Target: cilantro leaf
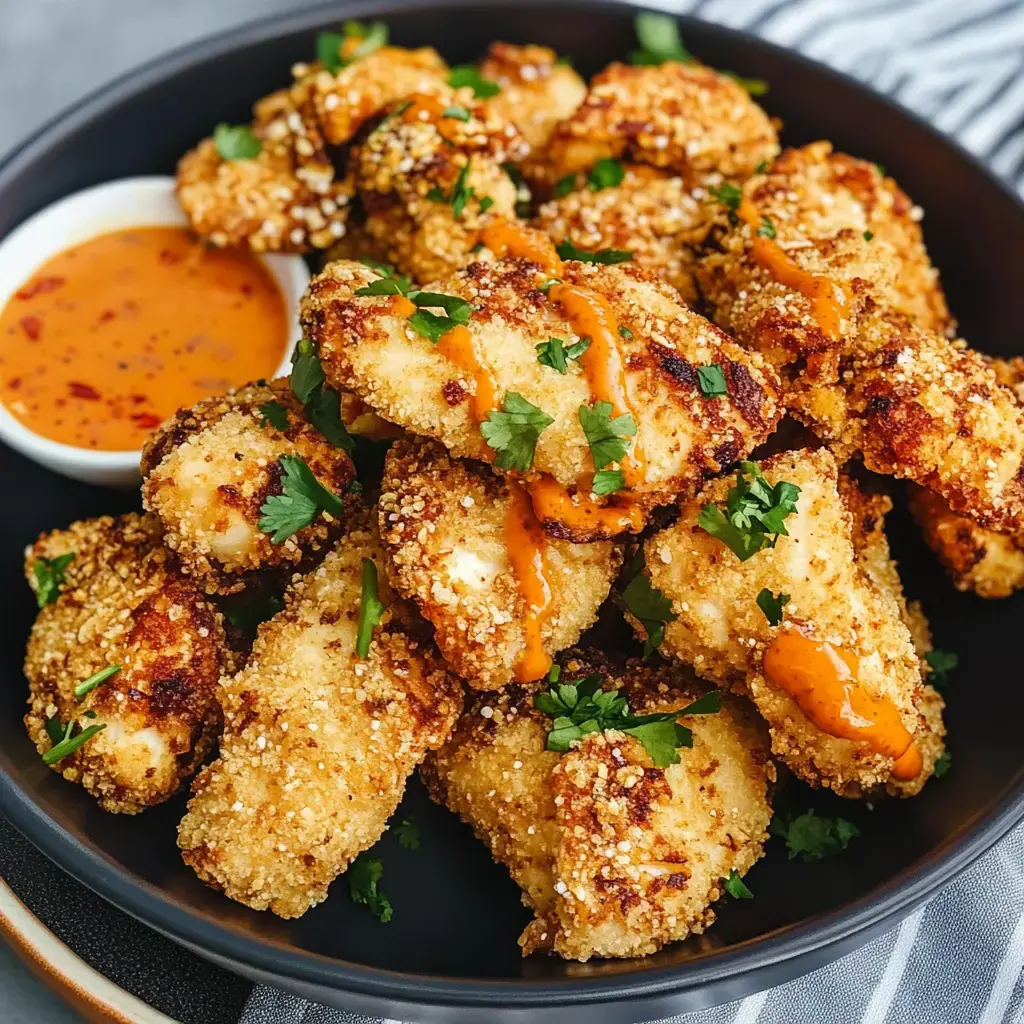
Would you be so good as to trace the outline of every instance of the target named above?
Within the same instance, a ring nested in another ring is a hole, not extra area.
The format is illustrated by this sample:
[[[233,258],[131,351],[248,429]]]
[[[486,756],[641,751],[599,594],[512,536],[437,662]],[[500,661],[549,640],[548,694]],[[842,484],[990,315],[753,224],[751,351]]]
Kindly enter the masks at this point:
[[[232,605],[224,610],[224,614],[229,623],[237,628],[252,632],[263,622],[267,621],[284,608],[285,603],[282,597],[275,595],[270,595],[262,600],[250,601],[243,604]]]
[[[357,657],[364,659],[368,656],[373,630],[381,622],[385,608],[378,595],[378,579],[376,564],[370,558],[363,558],[362,563],[360,608],[356,648]]]
[[[268,423],[276,429],[283,431],[287,430],[289,425],[287,410],[285,406],[276,401],[269,401],[259,406],[259,415],[264,423]]]
[[[640,49],[630,54],[630,62],[635,65],[657,65],[667,61],[677,61],[683,63],[693,63],[693,58],[682,42],[676,20],[669,15],[652,13],[639,13],[634,20],[634,27]]]
[[[760,225],[756,232],[757,236],[775,240],[777,236],[776,230],[772,221],[768,216],[762,214]]]
[[[340,394],[327,386],[324,373],[312,342],[302,338],[293,353],[290,385],[294,395],[304,406],[311,423],[325,438],[332,445],[343,450],[351,457],[355,449],[355,442],[345,426],[341,416],[341,401]]]
[[[728,877],[723,879],[724,887],[727,893],[734,898],[739,899],[753,899],[754,895],[751,890],[747,887],[739,873],[736,869],[731,869]]]
[[[618,160],[607,158],[603,158],[596,163],[590,171],[588,177],[588,187],[593,191],[598,191],[602,189],[619,185],[625,176],[625,170],[623,164]]]
[[[453,105],[444,109],[441,117],[453,119],[464,122],[468,122],[472,116],[469,110],[463,106]]]
[[[292,368],[289,379],[292,392],[302,405],[308,404],[315,391],[324,385],[325,377],[312,341],[305,339],[301,339],[292,354]]]
[[[564,340],[550,336],[547,342],[543,342],[535,346],[538,356],[538,362],[542,364],[553,368],[562,374],[567,374],[569,359],[578,359],[590,346],[592,340],[588,337],[584,337],[574,344],[566,346]]]
[[[317,58],[331,74],[337,74],[342,68],[387,44],[389,36],[388,27],[382,22],[374,22],[368,25],[355,20],[349,20],[344,23],[342,32],[330,31],[319,33],[316,40]],[[348,44],[353,40],[360,40],[355,46]]]
[[[958,655],[939,649],[935,649],[925,654],[925,661],[930,666],[929,680],[936,689],[942,691],[950,684],[950,675],[958,666]]]
[[[721,365],[716,363],[697,367],[698,384],[702,394],[706,398],[722,397],[728,393],[727,383]]]
[[[412,289],[412,283],[409,278],[398,275],[379,278],[358,289],[353,293],[357,296],[371,296],[404,295]]]
[[[229,161],[248,159],[253,159],[261,153],[262,143],[254,134],[249,125],[232,125],[221,122],[214,129],[213,140],[216,148],[222,159]]]
[[[341,32],[333,31],[324,31],[317,34],[315,47],[317,59],[331,74],[336,74],[344,65],[341,55],[341,48],[345,41],[345,37]]]
[[[393,264],[375,259],[367,256],[363,256],[359,260],[362,264],[374,270],[383,277],[392,277],[396,276],[396,269]]]
[[[649,578],[638,570],[622,592],[622,598],[627,610],[641,622],[647,635],[643,655],[645,659],[659,647],[664,638],[665,626],[678,618],[673,611],[670,599],[661,591],[652,585]]]
[[[605,469],[595,473],[591,489],[593,493],[601,496],[617,492],[625,489],[624,473],[620,470],[609,470]]]
[[[36,585],[36,596],[37,604],[40,609],[56,601],[66,580],[65,574],[68,567],[75,557],[75,553],[71,552],[49,559],[45,557],[38,558],[33,562],[32,569]]]
[[[574,260],[582,262],[607,265],[611,265],[632,260],[633,256],[632,252],[607,248],[592,252],[578,248],[574,243],[567,239],[557,244],[556,250],[560,258],[564,260]]]
[[[80,700],[92,690],[96,688],[122,670],[122,666],[118,664],[107,666],[103,669],[95,673],[82,682],[76,685],[73,692],[76,700]]]
[[[950,753],[948,751],[944,751],[935,761],[933,772],[935,778],[942,778],[947,774],[951,766],[952,760]]]
[[[438,307],[444,309],[447,315],[442,316],[420,308],[408,318],[409,325],[418,333],[435,343],[456,326],[468,323],[474,309],[472,304],[460,298],[439,293],[412,291],[407,296],[419,307]]]
[[[701,528],[727,545],[742,562],[766,547],[774,547],[779,536],[789,536],[783,521],[796,510],[800,488],[784,481],[772,486],[765,479],[756,463],[745,461],[740,463],[736,485],[728,491],[725,512],[719,505],[708,503],[702,509],[697,522]]]
[[[770,85],[765,79],[745,77],[731,71],[722,72],[732,79],[751,96],[762,96],[767,94],[770,90]]]
[[[271,544],[280,544],[299,530],[311,524],[324,511],[337,519],[342,515],[343,507],[341,499],[321,484],[302,458],[294,455],[281,455],[278,462],[283,472],[282,494],[269,496],[261,507],[260,530],[271,535]]]
[[[72,736],[75,721],[68,723],[59,742],[54,743],[49,750],[42,755],[42,759],[45,764],[51,766],[58,763],[76,751],[98,733],[107,727],[105,723],[91,725]],[[48,734],[52,740],[54,734],[51,732],[48,721],[46,729]]]
[[[625,340],[629,340],[633,338],[633,333],[628,327],[620,325],[618,328],[618,331],[621,337]]]
[[[625,414],[612,418],[613,406],[608,402],[597,401],[591,406],[581,405],[578,410],[578,418],[591,450],[595,468],[599,470],[614,462],[619,462],[624,459],[629,448],[628,438],[635,437],[637,430],[636,425],[631,415]]]
[[[560,179],[553,188],[553,197],[560,198],[566,196],[576,188],[577,180],[577,174],[571,172]]]
[[[474,65],[458,65],[451,69],[449,77],[449,85],[453,88],[471,87],[476,98],[485,99],[497,95],[501,90],[499,85],[483,77]]]
[[[494,463],[500,469],[527,471],[532,467],[536,445],[540,435],[554,420],[516,392],[506,392],[501,411],[489,411],[486,421],[481,424],[480,430],[487,444],[498,453]]]
[[[783,607],[790,602],[790,596],[782,592],[775,597],[769,589],[764,588],[758,594],[756,600],[758,606],[762,611],[771,626],[779,625],[783,617]]]
[[[381,861],[361,853],[348,868],[348,874],[350,897],[354,903],[366,905],[370,911],[382,924],[392,920],[393,912],[389,899],[378,889],[383,870]]]
[[[411,818],[406,818],[393,828],[400,845],[404,848],[410,850],[415,850],[419,848],[420,844],[420,830],[418,824]]]
[[[742,190],[732,183],[724,183],[720,186],[708,188],[708,193],[712,198],[728,208],[730,212],[730,219],[732,223],[736,223],[736,213],[742,201]]]
[[[428,191],[427,198],[439,202],[446,202],[450,204],[455,218],[460,219],[464,211],[465,206],[469,199],[475,197],[476,193],[473,187],[466,184],[471,162],[468,159],[466,164],[461,168],[452,189],[451,193],[447,194],[439,187],[435,186]],[[492,199],[487,208],[494,203]]]
[[[771,834],[785,839],[790,859],[800,858],[807,862],[815,861],[841,852],[847,848],[851,839],[860,835],[859,829],[852,823],[840,817],[818,817],[812,809],[794,818],[787,820],[776,815],[772,820],[770,827]]]
[[[870,242],[874,237],[874,233],[868,229],[863,232],[863,237],[865,241]]]

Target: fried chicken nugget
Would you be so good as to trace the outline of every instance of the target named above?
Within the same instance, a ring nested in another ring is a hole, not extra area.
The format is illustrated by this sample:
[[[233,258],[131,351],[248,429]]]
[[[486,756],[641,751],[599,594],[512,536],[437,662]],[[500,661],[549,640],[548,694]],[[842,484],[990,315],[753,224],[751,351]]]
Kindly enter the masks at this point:
[[[655,66],[631,66],[614,62],[593,78],[584,101],[572,115],[557,125],[545,152],[546,182],[552,186],[565,175],[589,170],[598,160],[623,157],[679,173],[690,186],[726,179],[740,181],[750,176],[761,163],[772,160],[779,152],[776,130],[768,116],[733,78],[703,65],[668,62]]]
[[[449,741],[420,768],[431,798],[462,816],[522,888],[524,901],[536,914],[519,940],[525,954],[548,949],[568,959],[640,956],[692,934],[701,934],[714,919],[713,903],[723,895],[723,880],[734,870],[742,875],[761,857],[771,813],[767,795],[774,775],[762,724],[742,700],[727,694],[719,713],[682,719],[693,732],[693,748],[679,749],[679,764],[656,768],[639,740],[619,731],[589,733],[563,755],[544,748],[553,721],[533,707],[538,688],[514,684],[497,695],[478,695],[467,707]],[[677,666],[655,670],[633,663],[606,675],[604,689],[621,689],[635,715],[681,709],[702,694],[689,671]],[[565,658],[564,681],[577,679],[594,669],[590,659]]]
[[[922,669],[893,593],[885,593],[867,574],[853,544],[853,520],[838,490],[838,466],[827,449],[784,453],[762,461],[760,469],[771,484],[785,481],[801,488],[795,513],[784,519],[788,535],[742,562],[725,544],[698,525],[702,507],[712,502],[724,506],[731,480],[713,481],[699,498],[681,504],[678,522],[645,542],[646,576],[669,599],[675,619],[666,624],[662,652],[693,666],[701,677],[746,691],[769,724],[773,753],[809,784],[825,786],[844,796],[856,796],[889,783],[894,777],[909,775],[919,790],[939,754],[930,739],[916,747],[922,763],[918,771],[904,741],[932,736],[921,715]],[[862,708],[862,719],[879,725],[874,731],[844,739],[845,719],[833,713],[845,699]],[[757,600],[787,594],[778,625],[773,626]],[[837,686],[826,670],[817,670],[811,645],[828,644]],[[771,679],[763,664],[767,656],[777,667]],[[631,619],[641,635],[648,635],[636,619]]]
[[[477,242],[481,226],[497,216],[515,217],[517,188],[501,164],[521,158],[529,149],[513,124],[497,114],[491,106],[472,99],[472,91],[464,88],[439,95],[415,95],[402,101],[356,149],[352,161],[354,179],[366,213],[364,229],[387,252],[387,258],[415,280],[429,281],[446,276],[470,261],[470,251]],[[459,117],[445,116],[445,110],[459,111]]]
[[[475,309],[467,325],[479,369],[470,373],[461,357],[414,331],[389,296],[356,296],[355,291],[378,278],[374,271],[353,263],[334,262],[313,280],[301,308],[305,333],[316,342],[325,371],[333,385],[356,393],[386,419],[413,432],[439,440],[456,456],[492,462],[496,453],[486,442],[473,406],[490,385],[495,396],[517,393],[554,421],[540,432],[527,480],[549,474],[560,486],[589,495],[595,464],[578,409],[594,401],[586,371],[573,359],[564,374],[538,361],[538,348],[556,337],[569,346],[580,339],[556,302],[537,289],[543,275],[536,264],[514,258],[476,264],[428,289],[470,301]],[[645,479],[628,491],[605,500],[648,509],[665,502],[752,450],[769,435],[780,414],[778,381],[758,356],[746,353],[706,319],[682,306],[672,288],[632,265],[604,266],[567,261],[558,273],[570,285],[593,290],[612,313],[619,329],[609,343],[622,361],[625,387],[646,461]],[[627,527],[597,523],[569,524],[545,513],[541,519],[554,535],[584,542],[611,536]],[[708,401],[703,396],[697,370],[712,364],[720,366],[729,393]]]
[[[541,533],[524,490],[508,479],[496,476],[483,464],[452,459],[438,443],[420,440],[395,444],[387,455],[380,499],[380,530],[387,554],[389,581],[404,596],[414,601],[435,628],[435,640],[451,667],[475,688],[494,690],[516,677],[524,679],[543,677],[550,666],[550,656],[575,643],[584,629],[593,624],[621,564],[621,552],[608,541],[582,545],[548,538]],[[524,581],[518,579],[518,554],[525,537],[536,541],[542,564],[545,613],[532,615]]]
[[[379,572],[379,597],[388,608],[364,659],[355,651],[361,610],[361,572],[365,559],[382,564],[380,543],[369,529],[356,524],[316,570],[290,585],[285,609],[261,627],[247,667],[234,678],[224,678],[219,693],[226,721],[218,759],[199,774],[177,837],[184,859],[203,881],[249,907],[293,919],[325,899],[331,882],[355,857],[378,839],[404,792],[407,777],[428,751],[444,742],[461,708],[461,686],[431,647],[403,631],[393,595]]]
[[[557,243],[570,240],[579,247],[592,251],[607,248],[629,251],[637,265],[653,272],[679,291],[685,301],[691,305],[699,298],[694,275],[697,257],[696,247],[704,241],[712,222],[703,189],[688,188],[681,177],[637,164],[625,165],[623,179],[619,184],[596,189],[584,186],[539,206],[534,223]]]
[[[79,731],[99,726],[100,730],[52,767],[66,779],[81,784],[107,812],[133,814],[171,798],[195,770],[215,743],[221,719],[216,693],[219,674],[232,666],[220,615],[191,580],[181,573],[174,555],[163,546],[156,517],[130,514],[82,521],[40,537],[26,552],[25,572],[31,586],[38,591],[37,564],[72,554],[58,598],[42,607],[30,634],[24,668],[31,689],[25,727],[42,756],[55,745],[46,727],[74,723]],[[77,699],[74,688],[109,666],[121,666],[115,674]]]
[[[209,593],[229,594],[244,587],[243,573],[253,569],[306,566],[324,555],[341,532],[341,524],[325,511],[278,545],[260,528],[261,508],[270,496],[282,494],[286,476],[281,456],[298,456],[322,485],[335,494],[343,496],[356,473],[350,457],[334,446],[311,424],[285,378],[270,383],[260,381],[181,410],[153,433],[142,454],[144,507],[157,515],[166,532],[164,541],[180,558],[183,571],[200,582]],[[281,416],[288,422],[284,430],[275,424]]]

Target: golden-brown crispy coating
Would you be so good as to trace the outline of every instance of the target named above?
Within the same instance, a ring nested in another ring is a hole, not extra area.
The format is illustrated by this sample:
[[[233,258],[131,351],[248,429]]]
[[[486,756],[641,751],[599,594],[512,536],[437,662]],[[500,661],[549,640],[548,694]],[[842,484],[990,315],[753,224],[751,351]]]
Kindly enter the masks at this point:
[[[657,66],[630,66],[614,62],[592,79],[587,96],[574,114],[556,126],[545,155],[548,184],[553,184],[566,174],[589,170],[599,159],[623,157],[679,173],[690,186],[726,179],[740,181],[748,177],[762,162],[772,160],[779,152],[776,131],[770,119],[733,78],[702,65],[667,62]]]
[[[503,162],[520,159],[528,148],[513,124],[497,114],[489,105],[473,100],[470,89],[451,90],[406,108],[404,101],[372,131],[352,155],[352,170],[366,215],[364,230],[386,251],[388,259],[417,281],[437,280],[467,264],[482,225],[497,216],[515,217],[516,187],[502,167]],[[459,106],[470,115],[466,120],[441,117],[444,109]]]
[[[712,905],[723,893],[722,881],[733,869],[742,875],[760,858],[770,816],[768,790],[774,776],[762,725],[739,698],[726,695],[721,712],[682,720],[693,732],[693,748],[679,750],[680,762],[663,769],[655,767],[640,742],[621,732],[590,733],[564,756],[544,748],[552,720],[532,707],[537,688],[513,685],[498,694],[480,695],[470,701],[449,741],[423,764],[421,773],[434,800],[462,816],[523,889],[523,900],[537,914],[520,939],[524,954],[546,949],[572,960],[643,955],[703,930],[715,919]],[[702,692],[687,669],[669,666],[655,671],[635,663],[606,676],[605,688],[621,689],[637,715],[682,708]],[[567,656],[562,680],[577,679],[593,669],[591,661]]]
[[[260,529],[261,507],[271,495],[282,494],[284,474],[279,460],[282,455],[300,456],[320,482],[335,494],[343,496],[356,471],[346,452],[332,446],[307,420],[285,377],[273,382],[258,382],[180,411],[153,434],[142,453],[144,507],[158,516],[165,530],[165,543],[179,555],[183,571],[200,581],[209,593],[230,593],[244,586],[243,572],[255,569],[315,564],[339,535],[342,525],[324,511],[313,522],[277,545]],[[269,401],[285,407],[288,427],[281,431],[259,411]]]
[[[478,463],[451,459],[440,444],[423,440],[397,443],[387,455],[379,505],[381,534],[388,557],[390,583],[404,596],[416,602],[421,612],[435,627],[435,640],[446,660],[473,688],[493,690],[511,681],[527,644],[524,624],[525,600],[511,568],[506,528],[515,485]],[[541,623],[541,640],[549,656],[572,645],[594,621],[621,564],[621,552],[608,541],[582,545],[549,538],[544,549],[545,575],[550,587],[552,614]]]
[[[66,529],[42,535],[26,552],[25,575],[35,590],[34,562],[73,553],[59,598],[40,610],[29,639],[24,667],[31,691],[24,725],[41,755],[52,746],[45,727],[48,719],[77,723],[81,730],[97,724],[105,728],[52,767],[66,779],[81,784],[107,811],[134,814],[171,797],[192,774],[214,744],[221,723],[216,691],[219,674],[232,665],[219,614],[192,581],[183,576],[172,553],[163,546],[156,517],[131,514],[76,522]],[[73,694],[76,686],[110,665],[121,665],[121,670],[78,700]]]
[[[626,165],[621,184],[595,190],[585,186],[539,206],[534,223],[557,243],[568,239],[581,248],[593,251],[606,248],[630,251],[637,265],[653,272],[678,290],[687,303],[693,304],[698,296],[694,275],[697,255],[696,248],[705,238],[711,225],[708,205],[703,190],[688,188],[680,176],[661,172],[636,164]]]
[[[778,419],[780,390],[773,374],[756,355],[748,354],[704,318],[682,306],[675,290],[630,264],[603,266],[567,261],[561,274],[564,281],[594,289],[609,301],[619,325],[632,333],[620,339],[627,389],[647,463],[647,479],[628,492],[630,499],[647,508],[668,501],[752,450],[768,436]],[[485,442],[471,408],[475,381],[396,315],[390,297],[355,296],[353,292],[378,276],[360,265],[335,261],[312,281],[300,313],[306,334],[317,343],[325,372],[333,385],[355,392],[388,420],[421,435],[437,438],[456,456],[492,462],[494,454]],[[569,344],[579,340],[557,305],[539,291],[537,265],[521,260],[508,259],[474,264],[428,290],[463,297],[477,308],[468,325],[481,360],[489,365],[501,394],[515,391],[555,420],[539,435],[531,475],[549,473],[564,487],[590,488],[594,462],[577,414],[580,406],[594,401],[585,374],[575,361],[564,375],[538,361],[537,346],[555,335]],[[700,390],[696,367],[719,363],[728,383],[729,395],[705,401]],[[596,532],[571,537],[581,542],[601,536]]]
[[[361,566],[366,557],[381,565],[381,551],[375,535],[359,524],[352,529],[314,572],[294,582],[286,594],[286,609],[262,625],[247,667],[234,678],[224,678],[220,691],[225,723],[219,758],[198,775],[178,839],[185,860],[205,882],[253,909],[269,909],[283,918],[298,917],[325,898],[329,884],[358,854],[376,841],[402,796],[407,778],[428,750],[442,744],[459,712],[461,687],[432,649],[403,632],[392,607],[396,599],[379,572],[379,595],[389,609],[373,637],[368,656],[360,660],[355,651],[361,599]]]
[[[867,742],[832,737],[812,723],[794,699],[767,679],[761,667],[765,650],[782,628],[795,627],[811,639],[827,640],[860,657],[859,683],[869,695],[891,699],[907,731],[916,737],[925,731],[919,706],[922,683],[921,666],[893,592],[884,592],[864,570],[853,543],[853,521],[838,489],[838,468],[830,452],[825,450],[783,453],[761,462],[762,471],[771,484],[784,480],[801,487],[797,510],[784,521],[790,535],[742,562],[721,542],[696,525],[702,506],[709,501],[724,504],[731,479],[713,481],[698,499],[681,504],[679,521],[645,542],[646,570],[651,582],[671,600],[676,620],[667,624],[661,651],[690,665],[704,678],[745,690],[769,724],[773,752],[804,780],[852,797],[890,781],[894,759],[874,751]],[[772,626],[755,600],[762,589],[790,595],[781,626]],[[918,782],[923,783],[932,765],[926,764]],[[877,553],[865,559],[877,567]]]

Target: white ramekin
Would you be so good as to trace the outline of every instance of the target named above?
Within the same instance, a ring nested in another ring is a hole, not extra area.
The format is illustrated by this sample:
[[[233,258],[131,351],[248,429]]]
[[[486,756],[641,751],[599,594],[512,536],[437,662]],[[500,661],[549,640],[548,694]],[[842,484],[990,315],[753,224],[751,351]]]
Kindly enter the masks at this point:
[[[173,177],[154,176],[120,179],[81,191],[60,200],[31,217],[0,242],[0,308],[4,307],[14,294],[44,262],[64,250],[103,233],[144,226],[184,226],[187,222],[176,200]],[[39,435],[20,422],[0,402],[0,439],[12,448],[53,471],[78,480],[101,485],[131,485],[138,482],[140,451],[97,451],[64,444]],[[289,373],[291,352],[301,335],[297,314],[298,303],[309,282],[309,271],[301,255],[266,255],[260,257],[280,287],[291,326],[288,343],[277,375]]]

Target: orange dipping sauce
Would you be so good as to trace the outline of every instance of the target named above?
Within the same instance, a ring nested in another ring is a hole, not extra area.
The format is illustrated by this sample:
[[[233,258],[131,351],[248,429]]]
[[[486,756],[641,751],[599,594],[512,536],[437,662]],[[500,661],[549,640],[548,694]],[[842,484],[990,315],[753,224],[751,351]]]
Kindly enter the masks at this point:
[[[102,235],[70,248],[47,261],[17,291],[0,314],[0,401],[19,421],[39,435],[80,448],[109,451],[138,450],[152,430],[177,409],[261,377],[272,378],[283,359],[289,332],[284,298],[271,273],[254,255],[239,251],[207,249],[187,229],[175,227],[142,227]]]

